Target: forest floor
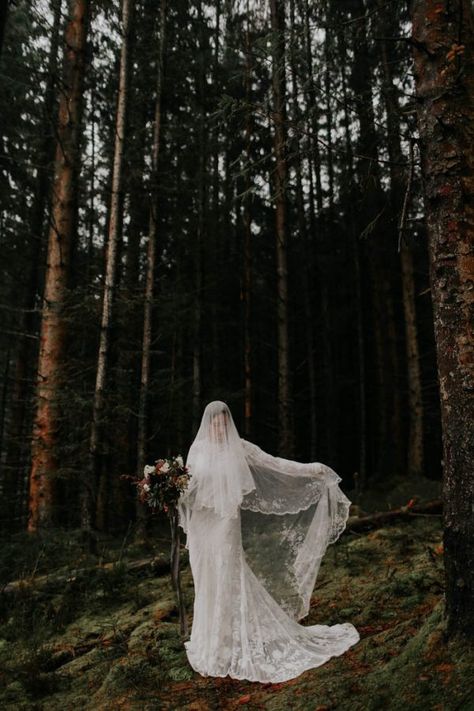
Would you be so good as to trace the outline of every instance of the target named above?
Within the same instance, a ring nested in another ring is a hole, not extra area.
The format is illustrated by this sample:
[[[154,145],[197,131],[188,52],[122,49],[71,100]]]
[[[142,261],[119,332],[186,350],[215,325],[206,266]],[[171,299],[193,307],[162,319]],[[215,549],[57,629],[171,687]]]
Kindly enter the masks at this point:
[[[0,709],[24,711],[128,711],[249,709],[327,711],[417,710],[452,711],[474,709],[474,656],[460,642],[445,643],[442,609],[443,587],[443,559],[439,516],[416,516],[411,520],[362,534],[346,533],[326,554],[312,598],[310,613],[303,624],[352,622],[360,632],[361,641],[341,656],[282,684],[262,684],[199,676],[190,668],[179,635],[175,605],[169,576],[164,570],[167,551],[166,540],[157,538],[153,552],[112,540],[104,541],[101,565],[80,553],[77,534],[61,532],[34,541],[21,534],[4,543],[0,555],[0,583],[22,577],[25,583],[18,591],[1,594],[0,669]],[[183,579],[187,608],[192,610],[192,576],[183,554]],[[144,564],[128,569],[129,562],[153,556],[159,565]],[[78,567],[86,570],[80,574],[72,574]]]

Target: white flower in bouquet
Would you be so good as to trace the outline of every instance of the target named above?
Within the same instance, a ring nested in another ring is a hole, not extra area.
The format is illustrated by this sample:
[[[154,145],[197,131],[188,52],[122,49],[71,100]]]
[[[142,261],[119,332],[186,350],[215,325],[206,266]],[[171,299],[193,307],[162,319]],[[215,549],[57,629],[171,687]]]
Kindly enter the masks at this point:
[[[144,472],[145,478],[149,478],[150,475],[154,473],[155,469],[155,467],[151,465],[146,465],[144,468]]]
[[[147,492],[150,491],[150,485],[148,484],[144,484],[143,486],[143,490]]]
[[[181,468],[182,467],[184,463],[183,459],[181,455],[178,455],[175,460],[178,464]]]
[[[165,473],[169,471],[170,467],[168,462],[166,460],[163,465],[160,467],[160,471],[163,473]]]

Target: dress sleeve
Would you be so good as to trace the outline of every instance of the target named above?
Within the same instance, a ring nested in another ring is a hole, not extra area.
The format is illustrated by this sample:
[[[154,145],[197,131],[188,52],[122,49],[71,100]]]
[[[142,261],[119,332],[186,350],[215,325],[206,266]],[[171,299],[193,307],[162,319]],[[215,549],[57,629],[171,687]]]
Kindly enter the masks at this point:
[[[334,470],[322,463],[318,462],[301,463],[296,461],[274,456],[264,451],[260,447],[242,438],[241,439],[248,463],[257,466],[262,466],[285,475],[295,477],[310,477],[318,479],[330,485],[339,483],[341,479]]]

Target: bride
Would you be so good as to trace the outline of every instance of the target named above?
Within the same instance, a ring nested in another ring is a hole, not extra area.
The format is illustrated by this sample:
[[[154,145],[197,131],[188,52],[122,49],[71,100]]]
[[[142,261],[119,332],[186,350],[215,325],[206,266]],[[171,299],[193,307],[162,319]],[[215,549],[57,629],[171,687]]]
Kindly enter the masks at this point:
[[[346,623],[329,626],[320,624],[305,626],[297,622],[308,614],[311,595],[322,558],[329,544],[335,542],[345,528],[350,502],[338,486],[341,479],[332,469],[321,463],[300,463],[269,455],[253,443],[240,438],[228,406],[223,401],[212,401],[205,408],[199,429],[189,451],[186,463],[191,475],[189,486],[179,499],[178,506],[180,525],[186,534],[195,591],[193,623],[190,638],[185,644],[188,659],[194,670],[205,676],[224,676],[261,682],[280,682],[296,677],[305,670],[324,664],[331,657],[340,655],[359,640],[359,634],[352,624]]]

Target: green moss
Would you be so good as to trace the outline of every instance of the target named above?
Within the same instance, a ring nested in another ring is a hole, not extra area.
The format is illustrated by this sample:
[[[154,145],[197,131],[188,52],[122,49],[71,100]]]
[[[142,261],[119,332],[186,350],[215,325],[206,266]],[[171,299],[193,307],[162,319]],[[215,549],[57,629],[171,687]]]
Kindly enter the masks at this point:
[[[303,624],[353,622],[361,633],[361,641],[345,654],[286,683],[277,685],[262,685],[228,679],[202,678],[191,669],[179,634],[173,590],[168,576],[157,577],[148,567],[137,576],[130,573],[119,559],[109,572],[99,569],[74,582],[33,595],[26,592],[3,602],[4,623],[0,643],[0,665],[5,688],[0,694],[0,708],[64,711],[79,709],[142,711],[229,708],[312,711],[320,707],[338,711],[420,710],[465,711],[474,693],[473,658],[462,642],[443,642],[442,597],[443,569],[441,557],[435,552],[442,537],[438,520],[421,518],[364,535],[343,537],[325,556],[313,597],[311,611]],[[193,587],[190,567],[183,567],[182,581],[187,608],[192,611]],[[136,546],[123,550],[123,561],[144,557],[144,550]],[[103,555],[111,560],[118,553],[112,549]],[[47,556],[54,558],[52,547]]]
[[[381,707],[394,710],[398,709],[415,710],[440,708],[444,710],[465,708],[461,704],[468,701],[474,690],[474,654],[466,649],[464,643],[457,641],[448,644],[444,639],[445,626],[442,617],[442,602],[440,602],[417,632],[397,655],[392,657],[382,669],[376,669],[366,677],[363,684],[364,694],[370,701],[368,708],[376,710]]]

